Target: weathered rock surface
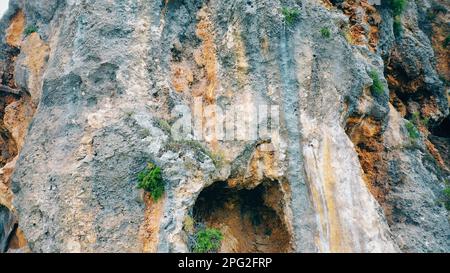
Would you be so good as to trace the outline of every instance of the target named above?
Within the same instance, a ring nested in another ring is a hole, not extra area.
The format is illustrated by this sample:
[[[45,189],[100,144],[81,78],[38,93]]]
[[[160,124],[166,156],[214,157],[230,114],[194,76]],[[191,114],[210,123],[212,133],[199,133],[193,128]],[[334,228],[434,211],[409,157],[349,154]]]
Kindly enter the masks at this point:
[[[448,36],[448,4],[444,1],[409,1],[401,16],[402,33],[394,31],[394,15],[386,0],[374,7],[365,0],[323,1],[222,0],[46,1],[11,0],[9,10],[0,21],[0,84],[20,93],[0,92],[0,205],[0,250],[44,252],[187,252],[192,250],[192,231],[188,222],[195,227],[205,225],[220,229],[225,237],[222,252],[450,252],[450,227],[448,213],[443,203],[448,171],[448,117],[448,47],[442,46],[443,37]],[[161,167],[166,185],[164,197],[156,202],[136,186],[136,175],[151,161]],[[270,129],[247,137],[242,129],[224,137],[220,111],[208,111],[215,106],[225,110],[241,107],[235,121],[253,123],[262,128],[269,119]],[[191,130],[178,141],[176,129],[192,122],[210,132],[202,140]],[[282,7],[298,10],[298,15],[290,24],[283,16]],[[378,75],[381,91],[374,91],[374,73]],[[37,27],[35,32],[24,34],[30,25]],[[417,137],[410,135],[416,129]]]

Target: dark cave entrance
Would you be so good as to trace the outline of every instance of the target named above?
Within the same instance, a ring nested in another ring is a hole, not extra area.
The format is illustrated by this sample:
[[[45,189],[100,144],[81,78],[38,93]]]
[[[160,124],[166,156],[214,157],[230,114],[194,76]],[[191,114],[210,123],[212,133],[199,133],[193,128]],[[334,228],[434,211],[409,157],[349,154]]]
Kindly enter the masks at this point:
[[[221,252],[288,252],[291,250],[290,235],[284,222],[283,195],[277,182],[266,181],[253,189],[244,189],[230,188],[226,182],[217,182],[203,190],[200,194],[194,206],[193,211],[194,220],[197,225],[201,225],[217,228],[223,233],[224,237],[222,244]]]
[[[447,116],[440,124],[432,128],[431,133],[428,137],[432,143],[439,152],[447,168],[450,168],[450,116]]]
[[[432,133],[435,137],[436,136],[444,138],[450,138],[450,115],[449,115],[437,126],[432,129]]]

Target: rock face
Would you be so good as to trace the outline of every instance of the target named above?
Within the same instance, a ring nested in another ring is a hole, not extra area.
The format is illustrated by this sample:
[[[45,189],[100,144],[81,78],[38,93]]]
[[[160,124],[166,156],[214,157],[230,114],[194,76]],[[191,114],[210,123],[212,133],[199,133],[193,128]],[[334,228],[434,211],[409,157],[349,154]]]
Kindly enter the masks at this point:
[[[204,226],[218,228],[225,237],[220,252],[450,252],[449,196],[445,193],[449,186],[448,69],[448,1],[410,0],[399,13],[388,0],[376,6],[365,0],[241,1],[204,0],[126,1],[39,1],[11,0],[9,9],[0,22],[0,131],[0,251],[67,252],[188,252],[193,250],[196,230]],[[137,187],[137,174],[151,161],[161,168],[165,184],[165,194],[157,202]]]

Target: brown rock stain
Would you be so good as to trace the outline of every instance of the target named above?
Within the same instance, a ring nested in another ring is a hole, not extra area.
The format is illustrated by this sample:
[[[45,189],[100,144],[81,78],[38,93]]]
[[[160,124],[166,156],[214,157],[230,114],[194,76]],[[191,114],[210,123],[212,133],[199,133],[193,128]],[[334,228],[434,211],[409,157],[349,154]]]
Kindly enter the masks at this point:
[[[193,82],[194,81],[194,77],[193,73],[191,69],[187,63],[184,62],[179,64],[174,64],[172,67],[172,84],[174,88],[177,92],[185,92],[189,90],[190,86]]]
[[[431,39],[437,63],[436,62],[436,67],[439,74],[446,82],[447,88],[450,81],[450,65],[449,61],[450,51],[450,44],[445,44],[446,39],[450,36],[450,32],[448,28],[448,13],[438,12],[435,17],[432,21],[432,35]],[[439,5],[444,5],[449,11],[450,7],[448,1],[440,1]],[[429,12],[434,12],[433,10]]]
[[[355,149],[358,155],[360,163],[364,173],[364,179],[371,193],[382,207],[386,202],[386,196],[389,191],[389,186],[387,182],[387,165],[383,158],[383,154],[384,150],[383,141],[381,122],[377,121],[370,117],[351,117],[347,120],[346,127],[347,134],[355,146]]]
[[[216,51],[214,39],[214,30],[212,22],[209,17],[206,7],[203,7],[198,13],[198,17],[199,21],[197,25],[196,31],[196,35],[202,40],[202,46],[198,50],[195,59],[198,65],[204,67],[207,84],[206,88],[203,93],[203,97],[208,104],[213,104],[215,101],[215,93],[217,85],[217,64]]]
[[[163,212],[165,196],[163,196],[156,202],[151,198],[150,194],[145,192],[144,194],[145,210],[144,222],[141,226],[140,235],[142,239],[143,245],[143,252],[153,253],[157,251],[157,247],[159,239],[159,225]]]
[[[347,38],[352,44],[359,45],[367,45],[371,51],[375,52],[379,39],[379,32],[378,28],[381,22],[381,17],[375,7],[369,4],[367,0],[347,0],[343,2],[341,7],[345,15],[349,16],[350,25],[348,31]],[[364,26],[365,25],[369,26],[368,32]],[[358,11],[364,11],[362,14]],[[325,1],[329,3],[328,0]]]
[[[20,47],[22,35],[23,32],[25,27],[25,15],[22,10],[19,10],[14,16],[11,21],[10,25],[6,31],[6,36],[5,36],[7,44],[14,47]]]

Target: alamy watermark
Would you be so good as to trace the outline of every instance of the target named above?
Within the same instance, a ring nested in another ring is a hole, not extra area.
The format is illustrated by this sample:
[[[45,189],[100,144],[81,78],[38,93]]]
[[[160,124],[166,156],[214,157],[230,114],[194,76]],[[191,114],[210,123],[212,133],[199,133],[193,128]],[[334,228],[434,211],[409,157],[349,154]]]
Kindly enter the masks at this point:
[[[201,97],[196,97],[191,107],[184,105],[178,105],[173,108],[172,115],[177,118],[171,127],[171,133],[174,140],[182,140],[191,139],[199,141],[211,142],[218,141],[251,141],[271,139],[275,135],[279,135],[280,119],[280,110],[278,105],[274,105],[246,103],[233,105],[222,106],[215,104],[206,105]]]

